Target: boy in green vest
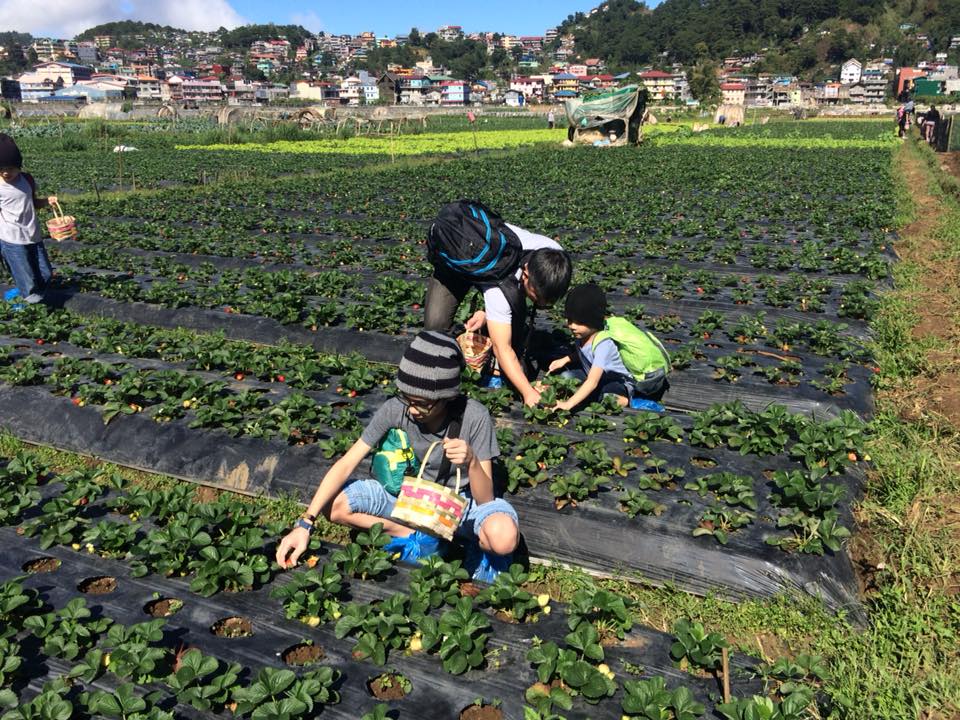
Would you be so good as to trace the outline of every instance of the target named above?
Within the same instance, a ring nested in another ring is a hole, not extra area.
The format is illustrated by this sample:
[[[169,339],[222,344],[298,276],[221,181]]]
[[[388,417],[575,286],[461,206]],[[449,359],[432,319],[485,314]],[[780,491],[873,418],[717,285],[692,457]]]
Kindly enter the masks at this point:
[[[549,366],[549,372],[556,372],[568,366],[576,359],[578,364],[563,374],[584,381],[572,397],[556,404],[557,409],[572,410],[586,401],[596,401],[606,394],[614,394],[621,406],[630,406],[639,409],[651,409],[650,401],[659,401],[668,387],[667,376],[670,369],[669,357],[662,345],[652,334],[637,327],[625,319],[615,316],[607,317],[607,304],[605,292],[598,285],[591,283],[572,288],[566,297],[565,314],[567,325],[575,337],[577,353],[555,360]]]

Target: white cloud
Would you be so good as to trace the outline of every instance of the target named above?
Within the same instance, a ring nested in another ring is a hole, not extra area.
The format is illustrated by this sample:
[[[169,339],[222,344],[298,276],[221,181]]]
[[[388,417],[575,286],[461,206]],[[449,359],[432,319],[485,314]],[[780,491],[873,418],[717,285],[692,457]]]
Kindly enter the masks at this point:
[[[118,20],[139,20],[191,30],[214,30],[222,26],[232,28],[247,22],[231,5],[228,0],[116,0],[0,0],[0,27],[21,32],[28,32],[36,36],[71,37],[95,25]]]
[[[324,24],[321,17],[316,13],[311,11],[293,13],[290,17],[290,24],[299,25],[312,32],[317,33],[324,29]]]

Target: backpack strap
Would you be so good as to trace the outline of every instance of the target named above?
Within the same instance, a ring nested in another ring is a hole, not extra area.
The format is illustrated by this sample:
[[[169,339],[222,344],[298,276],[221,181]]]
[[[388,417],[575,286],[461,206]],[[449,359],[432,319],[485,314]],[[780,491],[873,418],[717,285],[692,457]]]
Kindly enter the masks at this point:
[[[36,193],[37,189],[36,182],[34,178],[30,173],[23,172],[21,173],[30,186],[31,192],[31,201],[36,209],[37,206]]]
[[[533,330],[536,314],[536,306],[528,311],[525,293],[513,274],[496,285],[506,298],[511,310],[511,343],[522,365],[527,349],[527,342]],[[519,267],[522,271],[527,262],[532,251],[525,251],[521,256]]]
[[[461,395],[449,402],[448,411],[450,415],[445,435],[446,438],[455,439],[459,438],[461,430],[467,402],[467,396]],[[441,484],[445,484],[451,469],[451,463],[444,452],[437,475],[437,481]]]

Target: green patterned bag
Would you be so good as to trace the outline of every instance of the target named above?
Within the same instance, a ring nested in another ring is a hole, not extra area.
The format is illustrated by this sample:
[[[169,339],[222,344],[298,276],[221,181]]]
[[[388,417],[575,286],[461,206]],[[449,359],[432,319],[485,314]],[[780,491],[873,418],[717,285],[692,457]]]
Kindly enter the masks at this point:
[[[406,433],[398,428],[391,428],[377,447],[371,461],[371,471],[374,478],[392,495],[398,495],[405,475],[416,475],[419,469],[419,463]]]

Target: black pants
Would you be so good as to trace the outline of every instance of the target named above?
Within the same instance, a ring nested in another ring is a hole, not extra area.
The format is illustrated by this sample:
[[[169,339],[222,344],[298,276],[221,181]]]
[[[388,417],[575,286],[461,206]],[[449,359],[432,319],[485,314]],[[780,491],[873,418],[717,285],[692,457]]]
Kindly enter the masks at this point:
[[[424,329],[449,333],[452,329],[457,309],[471,287],[464,281],[444,276],[442,279],[435,274],[429,279],[424,308]]]

